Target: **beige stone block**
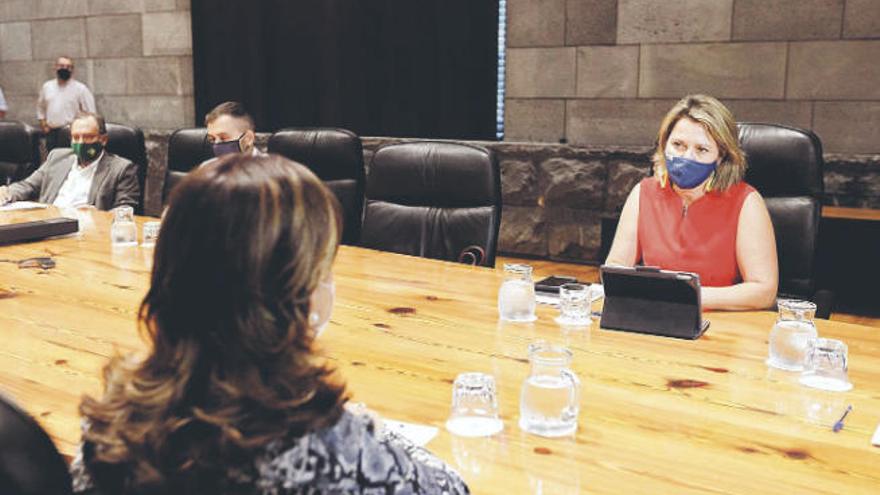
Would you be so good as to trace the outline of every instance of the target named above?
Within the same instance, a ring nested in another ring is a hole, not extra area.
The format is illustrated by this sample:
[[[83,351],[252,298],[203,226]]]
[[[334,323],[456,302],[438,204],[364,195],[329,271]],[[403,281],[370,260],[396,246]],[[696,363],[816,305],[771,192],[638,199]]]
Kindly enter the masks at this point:
[[[671,97],[678,98],[691,93],[707,93],[718,98],[769,99],[781,99],[784,95],[786,56],[786,43],[739,43],[729,44],[641,45],[639,97]]]
[[[193,96],[189,95],[183,97],[183,104],[184,120],[183,127],[192,127],[198,125],[195,121],[195,102]]]
[[[58,57],[64,55],[76,58],[86,56],[86,40],[85,21],[81,18],[75,19],[45,20],[32,22],[31,29],[33,56],[36,60],[54,60]]]
[[[847,0],[846,4],[843,34],[843,38],[876,38],[880,37],[880,1],[876,0]]]
[[[88,0],[88,11],[90,15],[119,14],[138,13],[144,11],[144,0]]]
[[[835,41],[790,43],[788,71],[787,97],[793,99],[808,99],[859,100],[880,99],[880,40],[874,41]]]
[[[614,47],[593,46],[589,47],[579,47],[577,53],[577,96],[582,97],[617,98],[636,97],[638,88],[639,54],[639,46],[620,46]]]
[[[180,82],[183,95],[194,95],[193,62],[192,56],[182,56],[177,58],[180,68]]]
[[[825,152],[840,153],[865,153],[876,154],[880,153],[880,102],[874,101],[865,101],[861,102],[815,102],[814,131],[821,138]]]
[[[587,146],[653,146],[661,120],[677,100],[612,100],[608,99],[592,100],[575,99],[567,102],[566,116],[567,122],[566,130],[569,143]]]
[[[145,129],[176,129],[186,126],[186,113],[184,109],[184,97],[172,96],[102,96],[97,98],[98,109],[103,113],[108,121],[121,123]]]
[[[522,48],[508,50],[507,69],[507,94],[511,97],[554,97],[573,96],[575,91],[575,64],[576,48]]]
[[[191,0],[177,0],[177,9],[180,10],[191,10]]]
[[[168,11],[175,10],[179,10],[176,0],[143,0],[144,11],[147,12]],[[188,3],[185,8],[187,10],[190,8]]]
[[[565,0],[509,0],[507,9],[508,15],[507,38],[508,46],[513,47],[560,46],[565,44]]]
[[[730,99],[722,101],[730,110],[738,122],[755,122],[784,124],[809,130],[812,124],[812,103],[804,101],[781,101],[759,100],[740,100]]]
[[[96,59],[93,63],[93,90],[96,95],[122,95],[127,93],[127,59],[121,58],[116,59]]]
[[[34,0],[0,0],[0,20],[7,22],[21,20],[28,20],[36,17],[37,7],[37,2]]]
[[[4,95],[8,106],[8,110],[5,118],[8,120],[14,120],[24,122],[33,125],[37,124],[36,112],[37,96],[33,95]]]
[[[31,60],[33,56],[31,45],[31,25],[27,22],[17,22],[13,23],[4,23],[0,24],[0,61],[24,61]]]
[[[686,42],[707,41],[725,41],[730,39],[730,26],[734,0],[679,0],[675,1],[663,0],[620,0],[618,4],[617,44],[638,43]]]
[[[127,66],[127,93],[131,95],[183,95],[179,59],[175,57],[149,57],[129,60]]]
[[[50,68],[45,61],[16,61],[14,62],[4,62],[0,63],[0,85],[5,95],[38,95],[41,87],[44,82],[53,76]]]
[[[505,110],[505,141],[528,141],[551,142],[557,143],[560,139],[565,137],[565,104],[563,99],[507,99]]]
[[[144,55],[191,55],[192,50],[191,20],[189,11],[179,11],[175,12],[166,12],[142,14],[143,47]]]
[[[33,0],[36,4],[35,18],[44,19],[54,19],[68,17],[78,17],[86,15],[88,7],[87,0]]]
[[[89,17],[87,23],[88,48],[90,57],[134,57],[143,55],[141,29],[141,20],[139,14],[129,14],[127,15],[120,15]]]
[[[566,0],[566,26],[565,33],[567,45],[581,45],[614,44],[617,38],[617,21],[618,17],[617,0]]]
[[[835,39],[839,38],[845,0],[737,0],[733,22],[733,40],[796,40],[819,39]]]

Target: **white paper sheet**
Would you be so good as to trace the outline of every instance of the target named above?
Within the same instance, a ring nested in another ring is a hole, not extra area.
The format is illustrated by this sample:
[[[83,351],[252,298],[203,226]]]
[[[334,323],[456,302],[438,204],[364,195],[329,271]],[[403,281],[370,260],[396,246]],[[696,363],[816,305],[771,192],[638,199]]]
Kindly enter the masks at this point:
[[[382,418],[383,428],[393,432],[409,440],[418,446],[423,447],[429,443],[438,433],[438,428],[432,426],[416,424],[392,420],[386,418]]]
[[[0,211],[15,211],[35,209],[45,209],[49,205],[28,201],[20,201],[16,202],[13,202],[3,206],[0,206]]]
[[[559,295],[549,295],[546,293],[536,292],[536,302],[539,304],[543,304],[558,307],[559,305]],[[595,301],[604,297],[604,290],[602,284],[590,284],[592,301]]]
[[[876,429],[872,438],[872,444],[876,446],[880,447],[880,424],[878,424],[877,429]]]

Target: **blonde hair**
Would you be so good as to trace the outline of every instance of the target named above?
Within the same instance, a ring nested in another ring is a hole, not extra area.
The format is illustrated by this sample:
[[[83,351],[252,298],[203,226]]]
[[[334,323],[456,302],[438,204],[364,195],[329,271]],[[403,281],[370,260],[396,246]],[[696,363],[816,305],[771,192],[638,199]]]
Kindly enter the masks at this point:
[[[676,123],[683,118],[688,118],[701,124],[719,147],[719,157],[716,169],[706,186],[708,190],[716,190],[723,191],[743,180],[746,168],[745,154],[739,146],[735,119],[727,107],[714,97],[700,94],[686,96],[677,102],[662,120],[657,139],[657,146],[652,158],[656,175],[664,188],[668,179],[665,157],[665,148],[670,135]]]

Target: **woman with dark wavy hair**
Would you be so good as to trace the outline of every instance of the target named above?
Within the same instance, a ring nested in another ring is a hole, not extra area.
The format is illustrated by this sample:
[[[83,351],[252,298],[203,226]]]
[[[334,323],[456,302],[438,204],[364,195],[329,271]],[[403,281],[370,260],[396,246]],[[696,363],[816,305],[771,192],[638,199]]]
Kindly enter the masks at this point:
[[[151,286],[140,307],[138,322],[152,345],[145,357],[114,358],[104,369],[105,391],[101,399],[85,397],[80,407],[83,418],[83,443],[72,468],[75,491],[114,494],[363,493],[468,493],[460,477],[436,457],[396,436],[380,432],[369,417],[347,412],[345,386],[313,349],[314,338],[328,320],[334,296],[331,270],[342,226],[335,198],[307,168],[278,156],[258,157],[234,154],[192,173],[174,189],[156,247]]]

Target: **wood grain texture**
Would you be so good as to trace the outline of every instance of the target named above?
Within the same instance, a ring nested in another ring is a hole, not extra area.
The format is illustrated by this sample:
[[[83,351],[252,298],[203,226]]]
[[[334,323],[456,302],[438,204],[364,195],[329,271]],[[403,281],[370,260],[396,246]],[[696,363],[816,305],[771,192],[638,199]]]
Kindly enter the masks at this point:
[[[822,217],[825,218],[848,219],[855,220],[876,221],[880,221],[880,210],[875,209],[846,207],[824,206],[822,208]]]
[[[429,447],[461,472],[474,493],[576,494],[581,493],[876,493],[880,482],[880,449],[870,447],[870,437],[880,418],[880,333],[876,329],[832,321],[818,321],[820,335],[843,339],[849,345],[852,392],[840,394],[823,393],[797,385],[797,375],[769,370],[764,363],[773,312],[706,313],[712,324],[707,334],[696,342],[601,330],[564,331],[553,322],[556,310],[540,306],[536,324],[502,324],[497,321],[496,297],[502,270],[485,269],[343,246],[335,265],[337,300],[332,320],[320,344],[347,380],[352,397],[389,418],[438,426],[442,431]],[[135,312],[148,284],[151,251],[140,247],[117,251],[110,250],[107,213],[83,212],[88,221],[82,234],[35,243],[0,247],[0,258],[13,259],[52,254],[58,267],[44,272],[0,262],[0,387],[41,421],[63,452],[71,454],[79,438],[77,406],[81,394],[100,392],[100,369],[112,353],[144,349],[135,329]],[[539,338],[567,345],[574,353],[573,369],[582,380],[580,427],[573,439],[545,439],[525,434],[517,426],[520,387],[528,372],[526,345]],[[505,430],[488,439],[461,439],[444,431],[454,377],[465,370],[493,373],[497,379]],[[854,407],[842,432],[833,433],[830,427],[848,403]],[[56,214],[48,212],[0,214],[0,223]]]

